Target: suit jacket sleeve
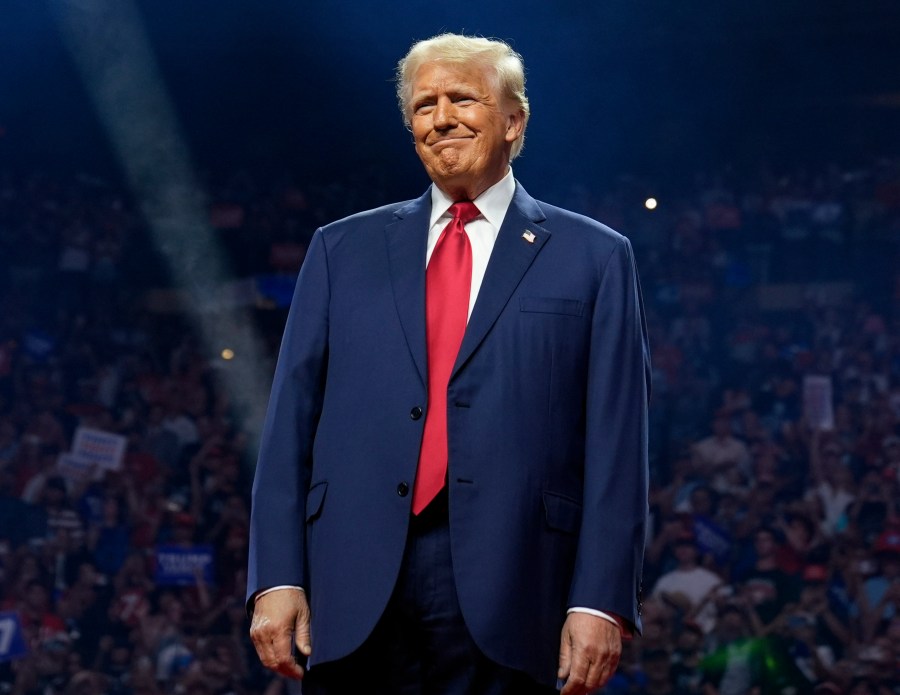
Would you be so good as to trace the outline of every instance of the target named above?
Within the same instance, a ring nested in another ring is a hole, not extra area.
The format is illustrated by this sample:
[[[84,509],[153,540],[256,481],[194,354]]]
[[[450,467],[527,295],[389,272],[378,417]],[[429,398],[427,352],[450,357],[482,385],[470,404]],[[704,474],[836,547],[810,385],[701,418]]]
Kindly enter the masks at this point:
[[[647,412],[650,389],[649,349],[641,292],[630,243],[621,236],[606,264],[593,310],[586,406],[586,428],[583,515],[575,568],[569,598],[569,606],[590,607],[619,615],[640,631],[641,576],[648,509]]]
[[[323,234],[319,229],[313,237],[299,275],[284,332],[261,440],[252,496],[247,598],[250,610],[256,593],[270,587],[282,585],[306,586],[305,538],[306,496],[309,485],[313,443],[318,419],[321,412],[328,355],[329,272]]]

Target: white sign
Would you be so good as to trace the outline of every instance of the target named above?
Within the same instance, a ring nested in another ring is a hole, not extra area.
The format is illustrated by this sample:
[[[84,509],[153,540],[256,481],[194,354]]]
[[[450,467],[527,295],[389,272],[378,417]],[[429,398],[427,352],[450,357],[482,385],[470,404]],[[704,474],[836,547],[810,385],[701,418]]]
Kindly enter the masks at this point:
[[[97,465],[92,461],[69,453],[62,453],[58,456],[56,470],[58,474],[66,479],[76,483],[88,480],[96,476],[98,469]]]
[[[79,427],[76,431],[71,453],[79,459],[96,465],[98,469],[111,470],[120,470],[127,443],[126,437],[112,433],[94,429]]]
[[[832,389],[832,380],[830,376],[807,375],[804,379],[803,386],[803,402],[805,419],[813,429],[826,430],[834,429],[834,419]]]

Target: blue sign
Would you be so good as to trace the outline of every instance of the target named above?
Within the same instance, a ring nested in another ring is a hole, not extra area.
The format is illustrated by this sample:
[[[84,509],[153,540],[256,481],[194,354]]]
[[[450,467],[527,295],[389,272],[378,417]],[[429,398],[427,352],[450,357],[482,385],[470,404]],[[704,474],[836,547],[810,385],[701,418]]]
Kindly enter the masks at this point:
[[[297,280],[297,274],[276,274],[256,275],[257,290],[259,294],[273,302],[276,307],[285,308],[290,306]]]
[[[700,515],[694,515],[693,525],[697,546],[702,553],[708,553],[712,555],[718,565],[725,565],[729,560],[732,548],[731,536],[707,517]]]
[[[198,573],[206,583],[212,583],[214,579],[213,550],[211,545],[180,546],[166,545],[157,546],[155,582],[160,585],[191,586],[195,585]]]
[[[24,636],[19,616],[17,612],[0,612],[0,662],[7,662],[27,656],[29,651]]]

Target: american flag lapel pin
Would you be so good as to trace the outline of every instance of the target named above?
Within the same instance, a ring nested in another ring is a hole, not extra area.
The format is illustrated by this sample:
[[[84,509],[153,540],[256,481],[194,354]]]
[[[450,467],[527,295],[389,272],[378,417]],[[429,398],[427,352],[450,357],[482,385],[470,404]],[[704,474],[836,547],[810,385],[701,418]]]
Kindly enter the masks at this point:
[[[529,230],[527,230],[523,233],[522,238],[524,239],[529,243],[533,244],[536,238],[534,233]]]

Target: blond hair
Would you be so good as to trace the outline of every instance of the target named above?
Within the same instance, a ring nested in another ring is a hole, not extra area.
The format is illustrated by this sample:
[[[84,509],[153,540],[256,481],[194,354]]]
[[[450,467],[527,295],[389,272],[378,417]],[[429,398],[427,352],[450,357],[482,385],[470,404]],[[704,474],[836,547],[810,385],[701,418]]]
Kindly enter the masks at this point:
[[[418,69],[426,62],[437,61],[460,64],[479,63],[494,73],[499,93],[516,103],[524,116],[522,135],[512,144],[510,158],[514,159],[522,150],[530,109],[525,90],[525,77],[522,56],[501,40],[445,33],[413,44],[408,53],[398,63],[396,72],[397,96],[405,125],[411,127],[412,82]]]

